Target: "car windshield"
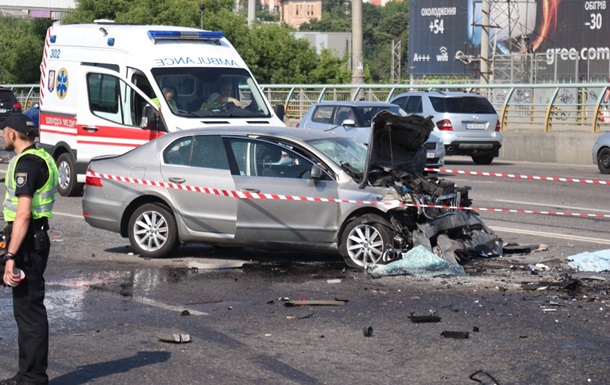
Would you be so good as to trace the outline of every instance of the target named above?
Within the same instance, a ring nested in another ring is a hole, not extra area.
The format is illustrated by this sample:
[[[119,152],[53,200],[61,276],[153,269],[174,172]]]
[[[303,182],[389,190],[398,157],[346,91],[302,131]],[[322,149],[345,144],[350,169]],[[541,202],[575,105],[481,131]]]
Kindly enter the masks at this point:
[[[497,112],[489,101],[482,97],[454,97],[448,98],[430,97],[430,101],[435,111],[443,113],[480,113],[493,114]]]
[[[342,138],[338,137],[334,138],[318,139],[309,141],[307,142],[325,155],[351,175],[353,176],[362,175],[364,170],[367,153],[367,147],[364,145],[350,138]]]
[[[170,89],[173,101],[169,103],[173,113],[179,116],[196,118],[205,117],[216,117],[227,118],[231,117],[252,118],[271,117],[270,112],[258,87],[247,70],[236,68],[209,68],[187,67],[171,67],[167,68],[154,68],[152,72],[158,86],[167,95],[166,91]]]
[[[385,110],[397,115],[404,116],[408,115],[403,109],[398,106],[359,106],[355,108],[356,112],[360,118],[363,127],[370,127],[372,120],[376,114],[380,112]]]

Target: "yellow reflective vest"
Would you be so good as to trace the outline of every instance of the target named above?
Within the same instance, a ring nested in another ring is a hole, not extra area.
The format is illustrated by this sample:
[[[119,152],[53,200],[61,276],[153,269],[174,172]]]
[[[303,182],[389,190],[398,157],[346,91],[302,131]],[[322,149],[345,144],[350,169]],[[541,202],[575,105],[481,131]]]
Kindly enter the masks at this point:
[[[44,217],[48,218],[52,218],[52,210],[57,192],[58,172],[54,159],[45,150],[31,147],[25,150],[11,160],[7,169],[5,182],[6,192],[3,209],[4,217],[6,222],[13,222],[16,217],[18,198],[15,194],[16,189],[15,170],[18,161],[23,156],[29,154],[42,158],[46,164],[49,172],[47,180],[43,186],[34,192],[31,205],[31,211],[32,219],[36,220]]]

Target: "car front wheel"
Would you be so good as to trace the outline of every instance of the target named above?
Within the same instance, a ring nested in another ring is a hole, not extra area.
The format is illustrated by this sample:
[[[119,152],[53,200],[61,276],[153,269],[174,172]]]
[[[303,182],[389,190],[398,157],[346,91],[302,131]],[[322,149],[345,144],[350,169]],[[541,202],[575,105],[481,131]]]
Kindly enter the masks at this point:
[[[597,159],[597,163],[599,171],[603,174],[610,174],[610,148],[603,148],[598,152]]]
[[[381,260],[383,252],[391,242],[392,237],[391,224],[386,220],[380,216],[375,214],[369,214],[355,219],[348,223],[342,234],[340,252],[344,259],[347,265],[353,268],[364,268],[368,265],[377,263]]]
[[[129,223],[128,234],[130,242],[134,250],[143,257],[148,258],[162,258],[170,255],[175,252],[179,245],[176,221],[174,216],[169,209],[158,203],[147,203],[136,209],[130,218]]]

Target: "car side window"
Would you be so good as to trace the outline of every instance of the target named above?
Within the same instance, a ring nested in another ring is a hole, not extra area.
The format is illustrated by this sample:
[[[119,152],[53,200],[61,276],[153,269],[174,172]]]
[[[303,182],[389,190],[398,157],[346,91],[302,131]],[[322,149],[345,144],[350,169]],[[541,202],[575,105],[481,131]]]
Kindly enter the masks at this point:
[[[410,114],[417,113],[422,113],[423,111],[422,100],[421,96],[409,96],[405,104],[403,109],[408,113]]]
[[[406,95],[405,97],[400,97],[392,101],[392,103],[397,105],[402,108],[405,109],[405,103],[407,99]]]
[[[352,111],[352,107],[337,107],[336,116],[335,114],[334,124],[339,125],[341,125],[346,119],[350,119],[355,120],[355,115]]]
[[[299,178],[308,179],[312,164],[309,160],[287,148],[271,143],[265,141],[236,139],[230,139],[230,146],[236,160],[240,175],[245,176],[249,176],[279,178]]]
[[[230,169],[223,141],[220,135],[199,135],[194,138],[193,144],[192,161],[191,165],[194,167],[200,167],[226,170]]]
[[[334,107],[332,106],[318,106],[312,115],[312,122],[326,124],[331,124],[332,122],[332,118]]]
[[[163,161],[167,164],[174,165],[178,165],[189,166],[191,162],[192,151],[193,147],[193,137],[191,136],[180,138],[171,143],[163,152]]]

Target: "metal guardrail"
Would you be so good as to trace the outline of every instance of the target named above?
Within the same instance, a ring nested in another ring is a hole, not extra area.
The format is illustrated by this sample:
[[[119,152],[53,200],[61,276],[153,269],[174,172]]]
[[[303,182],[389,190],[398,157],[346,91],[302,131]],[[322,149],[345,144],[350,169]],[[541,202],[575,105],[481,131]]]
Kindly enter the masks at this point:
[[[294,126],[314,103],[321,101],[349,100],[388,101],[399,93],[411,90],[452,91],[458,90],[478,93],[487,97],[497,110],[500,117],[502,131],[576,131],[597,133],[603,131],[610,131],[610,104],[603,100],[610,85],[606,83],[577,83],[555,84],[482,84],[404,85],[400,84],[358,85],[354,84],[342,85],[295,85],[285,84],[260,86],[269,101],[273,104],[283,104],[285,108],[287,125]],[[4,86],[12,89],[26,109],[39,100],[39,85],[25,84],[15,84]]]

